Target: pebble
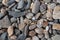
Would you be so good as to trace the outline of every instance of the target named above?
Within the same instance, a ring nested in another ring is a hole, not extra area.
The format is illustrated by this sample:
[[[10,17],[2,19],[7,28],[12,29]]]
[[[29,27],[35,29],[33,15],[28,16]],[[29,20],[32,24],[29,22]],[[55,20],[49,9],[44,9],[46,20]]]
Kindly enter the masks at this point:
[[[36,14],[36,12],[37,14],[39,10],[40,2],[37,0],[32,4],[34,4],[32,9],[32,13]]]
[[[34,16],[33,15],[32,13],[28,13],[26,16],[26,18],[30,19]]]
[[[35,32],[39,34],[43,34],[43,29],[41,28],[37,28],[36,27]]]
[[[29,36],[33,36],[32,37],[36,35],[36,32],[34,31],[30,31],[29,34]]]
[[[31,40],[31,38],[29,37],[24,40]]]
[[[29,30],[34,30],[32,29],[36,28],[36,24],[31,25],[29,26]]]
[[[32,40],[38,40],[40,39],[36,36],[32,37]]]
[[[24,0],[20,0],[18,4],[17,9],[19,9],[23,8],[24,4]]]
[[[53,18],[56,19],[60,19],[59,14],[60,16],[59,12],[60,14],[60,6],[59,5],[55,7],[53,13]]]
[[[8,32],[8,36],[14,35],[13,34],[13,27],[11,26],[9,26],[7,32]]]

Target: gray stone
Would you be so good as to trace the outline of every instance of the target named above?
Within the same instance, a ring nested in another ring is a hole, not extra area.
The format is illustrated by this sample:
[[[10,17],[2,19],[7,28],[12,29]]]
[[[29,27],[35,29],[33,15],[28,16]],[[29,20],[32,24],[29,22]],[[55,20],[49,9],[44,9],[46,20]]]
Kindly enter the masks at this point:
[[[52,40],[60,40],[60,35],[56,35],[52,37]]]
[[[9,20],[8,16],[5,16],[4,18],[0,20],[0,26],[3,28],[8,28],[11,24]]]
[[[42,0],[46,2],[44,3],[48,3],[52,1],[50,0]]]
[[[32,13],[36,13],[34,14],[38,13],[40,6],[40,2],[37,0],[33,3]]]
[[[60,3],[60,0],[57,0],[57,3]]]

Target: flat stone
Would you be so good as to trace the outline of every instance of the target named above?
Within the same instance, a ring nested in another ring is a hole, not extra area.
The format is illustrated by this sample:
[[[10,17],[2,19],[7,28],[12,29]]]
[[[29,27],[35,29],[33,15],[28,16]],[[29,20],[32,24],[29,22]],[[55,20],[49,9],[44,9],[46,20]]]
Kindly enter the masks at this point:
[[[8,18],[8,16],[5,16],[4,18],[0,20],[0,26],[3,28],[8,28],[11,24]]]
[[[56,35],[52,37],[52,40],[60,40],[60,35]]]

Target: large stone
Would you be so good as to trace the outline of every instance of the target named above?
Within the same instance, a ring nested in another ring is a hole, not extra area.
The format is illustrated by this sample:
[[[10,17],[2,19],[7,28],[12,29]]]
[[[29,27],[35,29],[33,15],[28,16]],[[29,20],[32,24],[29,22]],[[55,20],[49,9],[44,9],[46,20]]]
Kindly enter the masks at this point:
[[[0,20],[0,27],[4,28],[8,28],[11,24],[9,20],[8,16],[5,16],[4,18]]]

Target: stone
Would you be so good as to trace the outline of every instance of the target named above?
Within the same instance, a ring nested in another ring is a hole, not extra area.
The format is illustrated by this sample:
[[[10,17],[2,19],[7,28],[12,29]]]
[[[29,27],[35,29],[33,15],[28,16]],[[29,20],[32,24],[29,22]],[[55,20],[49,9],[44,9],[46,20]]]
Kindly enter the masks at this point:
[[[38,19],[41,15],[41,13],[37,13],[35,16],[35,19]]]
[[[13,27],[11,26],[9,26],[7,30],[8,34],[8,36],[14,35],[13,34]]]
[[[56,19],[60,19],[60,15],[59,17],[60,13],[60,6],[59,5],[55,7],[53,13],[53,18]]]
[[[24,4],[24,0],[20,0],[18,4],[17,9],[19,9],[23,8]]]
[[[10,38],[13,40],[16,40],[17,38],[17,36],[16,35],[12,35]]]
[[[35,31],[30,31],[29,34],[29,36],[33,37],[34,35],[35,37],[36,33]]]
[[[60,40],[60,35],[56,35],[52,37],[52,40]]]
[[[40,39],[42,40],[48,40],[44,37],[42,38]]]
[[[41,19],[37,21],[37,27],[40,28],[42,27],[43,23],[43,19]]]
[[[36,36],[32,37],[32,40],[38,40],[40,39]]]
[[[21,0],[16,0],[14,1],[19,2]]]
[[[40,38],[43,38],[44,35],[42,34],[38,34],[39,39]]]
[[[6,40],[7,32],[6,32],[1,35],[2,40]]]
[[[40,6],[40,2],[37,0],[33,3],[32,13],[36,14],[37,13],[38,13]]]
[[[31,38],[29,37],[24,40],[31,40]]]
[[[1,0],[0,0],[1,3],[3,1]]]
[[[42,4],[41,3],[40,8],[41,13],[43,13],[47,8],[46,4]]]
[[[26,18],[30,19],[34,16],[33,15],[32,13],[28,13],[26,16]]]
[[[50,0],[42,0],[46,3],[50,3],[52,1]]]
[[[26,24],[23,22],[24,23],[20,23],[19,26],[19,30],[23,30],[23,28],[24,28]]]
[[[15,35],[19,35],[20,34],[20,30],[16,29],[15,30]]]
[[[48,3],[48,8],[53,9],[55,8],[56,4],[54,3],[50,3],[49,5]]]
[[[53,29],[60,30],[60,24],[54,23],[53,25]]]
[[[11,20],[12,23],[16,22],[18,20],[16,18],[12,17]]]
[[[0,30],[0,34],[4,33],[4,31],[2,30]]]
[[[60,0],[57,0],[57,3],[60,3]]]
[[[7,15],[2,19],[0,21],[0,26],[3,28],[8,28],[11,24]]]
[[[36,27],[35,32],[39,34],[43,34],[43,31],[45,31],[41,28],[37,28]]]
[[[31,25],[29,26],[29,30],[34,30],[32,29],[36,28],[36,24]]]

